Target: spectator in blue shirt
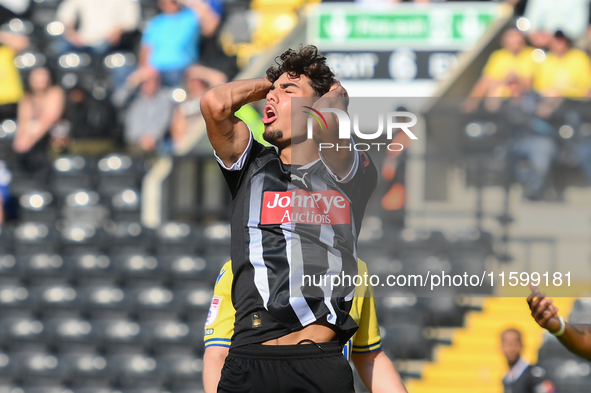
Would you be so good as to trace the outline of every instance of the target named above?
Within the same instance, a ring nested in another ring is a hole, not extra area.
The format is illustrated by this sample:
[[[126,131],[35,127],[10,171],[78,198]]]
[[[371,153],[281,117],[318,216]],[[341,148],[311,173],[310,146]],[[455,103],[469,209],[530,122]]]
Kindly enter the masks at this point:
[[[184,70],[199,60],[199,40],[201,35],[210,36],[214,34],[220,20],[219,15],[205,2],[198,0],[159,0],[158,4],[162,13],[152,19],[148,24],[143,36],[139,63],[141,67],[150,67],[155,69],[160,73],[163,85],[172,87],[179,86],[182,82]]]

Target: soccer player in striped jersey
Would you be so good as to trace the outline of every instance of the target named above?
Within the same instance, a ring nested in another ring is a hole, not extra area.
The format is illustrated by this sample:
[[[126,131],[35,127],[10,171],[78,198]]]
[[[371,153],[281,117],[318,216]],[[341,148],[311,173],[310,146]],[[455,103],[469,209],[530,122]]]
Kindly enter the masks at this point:
[[[376,185],[378,172],[367,154],[355,150],[353,140],[339,139],[339,123],[336,113],[321,113],[323,109],[347,112],[348,95],[315,47],[305,46],[296,51],[289,49],[279,57],[276,65],[268,69],[266,78],[234,81],[211,89],[202,97],[201,107],[210,141],[215,150],[217,160],[232,194],[232,300],[235,311],[234,334],[218,387],[218,392],[354,392],[351,367],[341,354],[342,348],[359,327],[349,314],[354,294],[354,285],[313,285],[321,278],[342,274],[350,277],[357,274],[357,239],[368,200]],[[265,129],[263,138],[274,146],[265,147],[254,139],[248,127],[233,114],[243,105],[266,98],[263,121]],[[305,121],[295,115],[302,112],[301,105],[324,120],[313,124],[310,138]],[[319,152],[319,144],[342,147]],[[306,283],[305,276],[314,278]]]
[[[355,297],[350,314],[360,327],[343,348],[343,355],[348,360],[352,360],[363,382],[371,393],[406,393],[406,390],[398,374],[387,355],[383,352],[379,327],[376,312],[373,286],[359,285],[355,290]],[[221,269],[215,286],[214,293],[204,331],[205,353],[204,357],[205,365],[203,374],[205,393],[216,393],[223,363],[228,353],[234,328],[234,311],[231,298],[231,289],[233,278],[230,260]],[[360,276],[368,272],[365,262],[358,260],[358,268]]]

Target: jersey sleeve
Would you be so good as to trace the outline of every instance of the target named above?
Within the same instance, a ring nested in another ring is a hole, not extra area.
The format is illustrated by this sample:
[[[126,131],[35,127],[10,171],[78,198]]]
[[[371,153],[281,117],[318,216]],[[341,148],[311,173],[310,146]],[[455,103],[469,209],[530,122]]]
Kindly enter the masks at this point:
[[[265,147],[255,140],[251,131],[249,142],[245,150],[238,160],[230,167],[227,167],[217,155],[218,154],[214,152],[216,159],[231,192],[232,198],[235,198],[239,189],[245,178],[245,175],[249,167],[260,152]]]
[[[377,318],[374,294],[373,288],[371,285],[367,288],[367,292],[364,297],[360,314],[360,318],[358,322],[359,327],[354,338],[352,349],[352,353],[366,353],[375,351],[381,349],[382,347],[381,337]]]
[[[218,276],[214,290],[214,293],[205,325],[204,335],[205,347],[215,346],[230,347],[231,340],[234,330],[235,310],[232,303],[231,294],[231,290],[233,278],[231,262],[227,262],[222,268]]]

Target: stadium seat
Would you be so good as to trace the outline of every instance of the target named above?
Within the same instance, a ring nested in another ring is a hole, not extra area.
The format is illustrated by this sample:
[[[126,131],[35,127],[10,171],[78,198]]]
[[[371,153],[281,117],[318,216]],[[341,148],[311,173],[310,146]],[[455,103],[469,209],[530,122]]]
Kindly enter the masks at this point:
[[[159,255],[181,255],[186,253],[191,254],[199,252],[202,247],[201,235],[198,227],[189,225],[190,224],[179,222],[164,222],[156,231],[155,251]]]
[[[36,343],[43,342],[45,337],[45,328],[44,323],[34,316],[31,312],[24,310],[12,310],[8,312],[5,311],[0,318],[0,341],[3,347],[13,347],[28,343]],[[10,367],[14,366],[13,362]]]
[[[148,282],[137,282],[134,286],[129,288],[130,297],[135,309],[140,313],[151,312],[157,310],[174,310],[179,309],[182,305],[176,294],[169,288],[158,282],[146,281]]]
[[[95,328],[99,337],[99,343],[108,347],[115,347],[135,345],[141,342],[141,338],[142,330],[139,324],[134,320],[126,316],[126,314],[121,312],[112,312],[98,315],[91,320],[92,327]]]
[[[132,246],[115,251],[111,251],[109,255],[115,269],[121,274],[128,284],[130,283],[130,279],[137,278],[156,278],[160,277],[161,271],[159,260],[146,251],[143,247],[133,248]]]
[[[139,190],[129,189],[125,189],[116,193],[108,199],[108,206],[109,204],[112,219],[116,221],[139,221],[140,217],[140,198],[141,198]]]
[[[93,346],[79,346],[70,346],[62,348],[57,354],[60,366],[63,370],[63,373],[69,382],[77,385],[88,384],[94,381],[99,381],[103,383],[108,382],[116,382],[110,379],[111,375],[108,371],[108,366],[106,358],[99,353]]]
[[[182,309],[188,319],[203,319],[205,321],[204,315],[206,317],[213,294],[213,289],[214,281],[210,282],[200,282],[180,284],[176,287],[174,292],[178,302],[182,304],[181,310]]]
[[[63,196],[82,189],[92,189],[94,185],[90,175],[93,165],[92,161],[89,157],[85,157],[80,155],[62,156],[55,160],[53,164],[52,183],[53,190],[56,195]]]
[[[20,222],[17,226],[14,233],[14,245],[16,253],[24,252],[28,253],[39,252],[55,252],[59,247],[57,230],[50,224],[34,222]]]
[[[189,345],[191,344],[189,332],[189,326],[184,322],[178,319],[175,314],[171,315],[161,314],[157,313],[152,315],[146,315],[146,317],[140,320],[140,325],[142,329],[142,340],[145,344],[149,344],[153,347],[157,347],[163,344],[180,344]]]
[[[122,249],[127,247],[137,249],[142,248],[148,251],[153,247],[153,231],[145,227],[139,222],[109,222],[105,226],[106,233],[109,237],[108,244],[111,249],[115,248]]]
[[[107,254],[100,251],[100,247],[93,246],[85,247],[69,247],[65,246],[63,252],[65,262],[74,277],[90,277],[94,276],[99,277],[111,277],[115,276],[112,262]]]
[[[46,276],[50,276],[69,277],[69,272],[64,263],[63,257],[58,253],[42,253],[36,252],[32,254],[24,253],[19,253],[17,256],[17,260],[22,270],[25,277]]]
[[[54,309],[72,309],[77,307],[79,303],[79,295],[77,289],[65,279],[61,278],[43,277],[39,277],[31,284],[30,289],[33,301],[38,310],[45,310],[49,308]]]
[[[64,376],[64,369],[59,367],[59,360],[54,354],[47,350],[45,346],[40,345],[31,344],[12,351],[12,357],[15,361],[16,367],[14,376],[26,383],[30,381],[41,379],[46,384],[59,384]]]
[[[55,199],[49,191],[36,190],[34,191],[30,191],[24,194],[19,197],[19,219],[26,221],[53,222],[57,219],[58,213]]]
[[[155,359],[147,354],[144,350],[137,348],[130,348],[124,347],[122,348],[112,348],[110,352],[106,354],[107,363],[109,366],[109,370],[113,375],[117,377],[118,383],[122,388],[159,388],[163,383],[163,378],[157,371],[157,363]]]
[[[202,281],[210,281],[217,273],[212,266],[208,264],[204,257],[192,254],[186,254],[182,255],[168,255],[158,256],[158,260],[161,264],[162,270],[176,282],[191,281],[197,280]]]
[[[61,209],[61,214],[68,222],[84,223],[88,223],[98,227],[106,217],[107,218],[109,213],[98,193],[94,191],[86,189],[79,189],[70,193],[65,196],[63,206]]]
[[[391,359],[418,359],[431,360],[432,342],[423,335],[424,325],[401,322],[387,327],[382,335],[382,339],[385,350]]]
[[[189,387],[196,387],[200,382],[202,378],[203,364],[203,359],[195,354],[190,348],[184,349],[175,349],[162,353],[158,353],[156,357],[159,367],[162,373],[168,376],[167,384],[175,391],[185,390]]]
[[[45,334],[50,343],[56,344],[62,348],[67,348],[71,346],[75,346],[81,344],[90,344],[98,342],[99,335],[97,329],[87,320],[81,317],[79,311],[60,311],[50,313],[44,316],[43,321],[45,328]]]
[[[130,156],[122,154],[113,154],[100,159],[97,166],[98,182],[98,190],[104,195],[111,196],[127,189],[139,189],[140,185],[141,179],[146,170],[147,161],[139,159],[135,159]]]
[[[60,233],[63,245],[72,249],[76,247],[86,248],[90,246],[100,246],[103,240],[104,232],[102,228],[97,226],[93,222],[75,221],[66,221],[60,231]]]
[[[91,311],[108,310],[129,310],[132,306],[131,301],[128,294],[120,286],[115,284],[113,280],[108,278],[102,279],[96,278],[92,278],[80,284],[79,290],[80,294],[80,308]]]

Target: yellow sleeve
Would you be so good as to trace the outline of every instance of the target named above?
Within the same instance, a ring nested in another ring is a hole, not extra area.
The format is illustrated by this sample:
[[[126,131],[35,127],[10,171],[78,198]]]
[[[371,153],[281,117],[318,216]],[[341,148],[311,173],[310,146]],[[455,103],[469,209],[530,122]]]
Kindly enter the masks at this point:
[[[235,310],[232,303],[231,292],[233,277],[231,262],[227,262],[222,268],[218,276],[214,289],[214,293],[205,325],[204,335],[205,347],[214,346],[230,347],[231,340],[234,330]]]
[[[374,293],[373,287],[369,285],[364,296],[356,299],[354,303],[361,310],[357,310],[358,320],[356,320],[359,327],[353,339],[352,353],[364,353],[376,351],[382,348],[381,337],[376,312]],[[359,261],[359,273],[361,276],[363,271],[367,271],[367,267],[364,262]]]

